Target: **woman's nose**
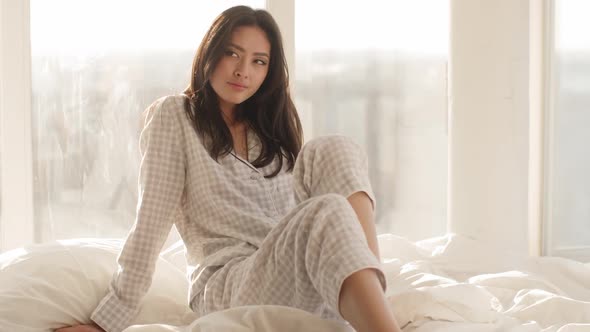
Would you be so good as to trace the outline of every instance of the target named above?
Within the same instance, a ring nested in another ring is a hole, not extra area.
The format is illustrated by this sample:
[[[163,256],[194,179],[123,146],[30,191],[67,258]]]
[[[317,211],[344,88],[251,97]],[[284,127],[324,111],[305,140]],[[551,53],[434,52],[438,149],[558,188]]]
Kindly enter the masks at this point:
[[[248,76],[247,67],[244,63],[243,61],[239,61],[237,65],[236,66],[234,73],[235,76],[241,78],[247,78]]]

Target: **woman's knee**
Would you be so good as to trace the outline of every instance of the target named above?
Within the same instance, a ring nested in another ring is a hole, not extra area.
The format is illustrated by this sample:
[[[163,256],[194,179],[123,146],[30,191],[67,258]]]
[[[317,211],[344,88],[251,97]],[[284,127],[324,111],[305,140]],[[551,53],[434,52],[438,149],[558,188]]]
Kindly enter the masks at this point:
[[[342,206],[342,205],[347,203],[347,201],[345,197],[339,194],[333,193],[326,193],[328,194],[323,194],[312,198],[312,201],[323,206],[329,206],[327,207],[337,208]]]
[[[310,203],[312,204],[315,215],[321,218],[312,218],[316,220],[321,219],[330,219],[328,220],[337,219],[341,218],[332,218],[337,216],[341,217],[342,214],[349,215],[354,215],[354,211],[351,206],[347,199],[343,196],[339,194],[332,193],[324,194],[312,198]]]
[[[362,150],[361,148],[354,140],[347,136],[341,135],[329,135],[325,136],[321,136],[313,139],[307,142],[302,148],[300,154],[312,154],[318,152],[350,151]]]
[[[293,172],[294,178],[294,185],[297,201],[300,202],[312,197],[332,192],[338,192],[340,182],[345,181],[359,174],[359,169],[367,169],[367,157],[361,147],[350,138],[345,136],[323,136],[314,139],[305,144],[299,155]]]
[[[302,209],[301,211],[302,215],[297,220],[299,227],[307,228],[312,227],[318,223],[325,223],[324,220],[333,219],[332,217],[344,211],[350,207],[350,205],[344,196],[332,193],[328,193],[312,197],[301,205]]]

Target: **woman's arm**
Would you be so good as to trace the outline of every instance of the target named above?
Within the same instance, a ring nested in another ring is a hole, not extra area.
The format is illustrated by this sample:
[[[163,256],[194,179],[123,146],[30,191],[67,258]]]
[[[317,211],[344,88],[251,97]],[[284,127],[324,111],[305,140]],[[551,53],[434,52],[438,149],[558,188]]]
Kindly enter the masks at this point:
[[[136,219],[117,260],[118,268],[114,275],[108,292],[91,315],[91,319],[108,332],[119,332],[126,328],[139,311],[139,303],[150,287],[157,259],[172,226],[174,213],[180,204],[185,182],[185,161],[182,137],[178,114],[172,107],[176,107],[174,101],[163,98],[153,103],[148,110],[145,125],[140,138],[141,161],[139,175],[139,193]]]

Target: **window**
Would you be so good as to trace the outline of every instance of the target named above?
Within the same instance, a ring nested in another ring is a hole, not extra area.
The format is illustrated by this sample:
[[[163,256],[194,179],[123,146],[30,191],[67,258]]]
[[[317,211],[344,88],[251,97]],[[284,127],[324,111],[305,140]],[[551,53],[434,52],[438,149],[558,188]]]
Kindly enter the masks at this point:
[[[141,127],[141,112],[158,97],[182,92],[188,83],[194,53],[211,21],[223,10],[244,1],[213,1],[175,0],[164,3],[156,1],[49,1],[31,0],[32,112],[35,223],[36,241],[42,242],[58,238],[83,237],[123,237],[134,223],[137,194],[137,180],[139,164],[138,140]],[[264,0],[252,0],[245,4],[255,7],[264,7]]]
[[[374,0],[365,1],[361,8],[357,2],[296,0],[295,42],[296,62],[295,100],[308,136],[316,136],[339,133],[353,137],[368,153],[371,179],[377,199],[378,232],[398,234],[415,240],[444,234],[446,230],[447,180],[447,78],[449,2],[433,0],[408,1],[398,0],[385,2]]]
[[[590,37],[590,22],[586,17],[590,7],[590,3],[584,0],[554,0],[554,43],[551,58],[552,67],[551,88],[551,97],[547,125],[549,129],[548,134],[546,176],[547,211],[544,236],[546,254],[586,260],[590,260],[590,173],[590,153],[588,128],[590,124]]]

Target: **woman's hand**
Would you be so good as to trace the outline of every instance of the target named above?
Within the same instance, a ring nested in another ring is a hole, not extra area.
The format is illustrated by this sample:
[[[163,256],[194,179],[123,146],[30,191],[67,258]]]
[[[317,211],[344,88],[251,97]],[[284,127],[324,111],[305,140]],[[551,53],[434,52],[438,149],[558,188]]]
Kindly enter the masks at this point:
[[[101,328],[95,324],[91,325],[78,325],[70,327],[66,327],[55,330],[54,332],[106,332]]]

